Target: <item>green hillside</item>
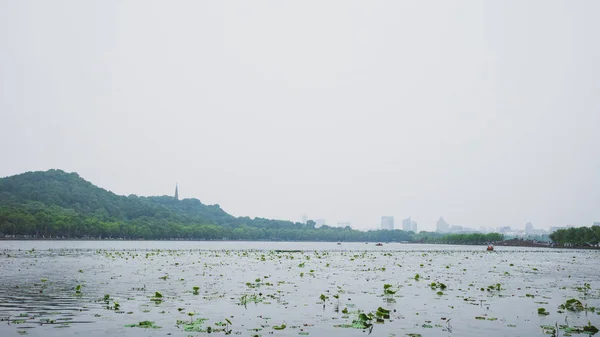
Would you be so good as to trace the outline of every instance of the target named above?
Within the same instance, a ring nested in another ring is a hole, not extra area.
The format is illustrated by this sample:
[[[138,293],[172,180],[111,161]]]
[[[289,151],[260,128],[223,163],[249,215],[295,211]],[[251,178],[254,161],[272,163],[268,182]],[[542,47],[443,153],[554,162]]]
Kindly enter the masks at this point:
[[[127,196],[120,196],[96,186],[80,177],[77,173],[69,173],[59,170],[51,170],[43,172],[29,172],[0,179],[0,235],[56,238],[73,238],[92,237],[96,238],[195,239],[221,240],[227,239],[268,240],[363,240],[364,233],[347,229],[314,229],[314,223],[304,224],[285,221],[243,217],[236,218],[228,214],[217,205],[205,205],[196,199],[176,200],[170,196],[142,197],[133,195]],[[408,239],[408,233],[403,233],[402,239]]]
[[[399,230],[362,232],[348,228],[315,227],[311,220],[306,224],[259,218],[235,217],[227,213],[217,205],[206,205],[195,199],[178,200],[169,196],[140,197],[135,195],[121,196],[96,186],[80,177],[77,173],[69,173],[59,170],[50,170],[43,172],[29,172],[0,179],[0,237],[51,238],[176,239],[225,240],[284,240],[307,241],[404,241],[435,242],[441,239],[436,233],[424,233],[416,234]],[[478,243],[482,241],[494,241],[498,238],[478,235],[459,239],[463,243]]]
[[[74,211],[78,214],[86,216],[97,216],[103,219],[110,219],[124,221],[129,221],[144,217],[163,219],[184,223],[201,222],[208,222],[223,223],[234,219],[217,206],[208,206],[195,199],[189,199],[178,201],[168,196],[154,197],[120,196],[98,187],[83,179],[76,173],[69,173],[59,170],[50,170],[45,172],[29,172],[0,180],[0,205],[21,206],[25,204],[33,204],[40,203],[46,206],[55,206]]]

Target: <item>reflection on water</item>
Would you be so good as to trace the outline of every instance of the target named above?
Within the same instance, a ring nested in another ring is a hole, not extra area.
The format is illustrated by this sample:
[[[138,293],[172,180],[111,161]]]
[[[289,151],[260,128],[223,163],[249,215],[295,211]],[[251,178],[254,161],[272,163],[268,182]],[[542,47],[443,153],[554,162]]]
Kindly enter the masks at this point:
[[[578,298],[589,307],[600,306],[600,269],[597,265],[600,252],[586,251],[499,247],[497,252],[486,253],[485,247],[400,244],[386,244],[378,248],[372,243],[325,243],[110,241],[0,241],[0,336],[66,336],[70,335],[187,336],[207,333],[184,331],[184,322],[206,317],[203,328],[211,327],[213,334],[223,335],[221,323],[230,320],[232,334],[247,336],[261,335],[288,336],[367,336],[368,330],[348,328],[358,317],[359,311],[376,313],[378,307],[390,310],[390,317],[381,324],[373,324],[372,336],[403,336],[411,334],[426,336],[544,336],[541,325],[564,324],[565,320],[571,325],[600,324],[600,317],[596,312],[559,313],[557,308],[569,298]],[[160,329],[129,328],[124,325],[153,321]],[[384,293],[384,284],[390,284],[395,294]],[[538,308],[545,308],[550,315],[538,315]],[[280,330],[272,328],[285,323],[287,328]],[[160,300],[154,298],[156,291],[163,296]],[[448,286],[440,289],[438,282]]]

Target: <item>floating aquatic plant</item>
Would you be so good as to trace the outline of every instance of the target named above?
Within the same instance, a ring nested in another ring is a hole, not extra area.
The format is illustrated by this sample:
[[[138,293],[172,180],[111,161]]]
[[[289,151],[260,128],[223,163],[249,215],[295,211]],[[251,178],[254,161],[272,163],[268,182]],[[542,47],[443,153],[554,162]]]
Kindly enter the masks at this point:
[[[391,284],[384,284],[383,289],[384,289],[383,291],[385,295],[392,295],[396,293],[397,292],[396,288],[395,290]]]
[[[199,318],[195,320],[189,322],[178,320],[177,322],[177,326],[183,326],[184,331],[189,332],[208,332],[206,328],[204,328],[204,323],[209,319],[205,318]]]
[[[439,289],[444,290],[448,287],[443,283],[437,282],[432,282],[430,285],[431,289],[436,290],[434,289]]]
[[[582,302],[574,298],[567,300],[565,303],[560,305],[559,309],[577,312],[586,310],[585,309],[582,303]]]
[[[390,317],[390,310],[385,309],[379,306],[375,314],[377,316],[384,319],[389,319]]]
[[[151,298],[151,301],[155,302],[155,304],[158,304],[162,303],[163,299],[163,296],[160,292],[156,291],[154,295],[155,296]]]
[[[286,328],[286,324],[284,323],[279,326],[273,326],[273,329],[278,330],[284,330]]]
[[[151,321],[142,321],[137,324],[124,325],[126,326],[124,327],[130,327],[147,328],[158,329],[162,327],[155,325],[155,323]]]
[[[244,294],[240,299],[239,304],[242,305],[246,306],[248,302],[258,303],[263,302],[263,298],[259,295],[254,294],[248,295],[249,294]]]

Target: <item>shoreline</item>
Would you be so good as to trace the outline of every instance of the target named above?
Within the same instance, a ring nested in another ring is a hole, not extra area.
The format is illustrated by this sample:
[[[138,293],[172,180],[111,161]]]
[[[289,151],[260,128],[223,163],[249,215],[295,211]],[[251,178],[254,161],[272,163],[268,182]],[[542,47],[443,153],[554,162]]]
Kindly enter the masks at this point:
[[[0,237],[0,241],[95,241],[118,242],[266,242],[290,242],[299,243],[306,242],[329,243],[336,243],[339,241],[309,241],[287,240],[213,240],[191,239],[110,239],[88,238],[44,238]],[[539,248],[573,249],[596,250],[600,250],[600,247],[586,246],[557,246],[544,243],[527,241],[525,240],[512,239],[506,241],[492,243],[497,247],[516,247]],[[472,243],[436,243],[414,242],[388,242],[384,244],[394,243],[401,244],[424,244],[447,245],[470,246],[485,246],[488,244]],[[375,241],[343,241],[343,243],[363,243],[367,244],[378,243]]]

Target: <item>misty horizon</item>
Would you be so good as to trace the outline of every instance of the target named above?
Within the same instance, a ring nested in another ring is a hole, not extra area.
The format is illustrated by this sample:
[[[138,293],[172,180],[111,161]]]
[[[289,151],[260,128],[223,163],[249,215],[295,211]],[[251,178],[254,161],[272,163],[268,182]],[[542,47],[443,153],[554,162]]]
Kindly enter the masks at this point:
[[[1,177],[53,168],[76,173],[93,184],[121,195],[173,195],[177,182],[180,198],[196,198],[207,204],[218,204],[231,215],[301,221],[302,215],[327,221],[328,225],[349,221],[354,229],[378,229],[382,216],[394,215],[396,229],[408,216],[418,222],[418,230],[434,231],[440,215],[451,225],[494,228],[506,225],[521,230],[529,221],[537,228],[571,225],[590,226],[600,218],[600,149],[597,129],[600,124],[600,46],[596,41],[600,3],[592,1],[464,2],[348,2],[259,3],[135,2],[108,1],[88,3],[62,0],[49,2],[0,1],[0,105]]]

